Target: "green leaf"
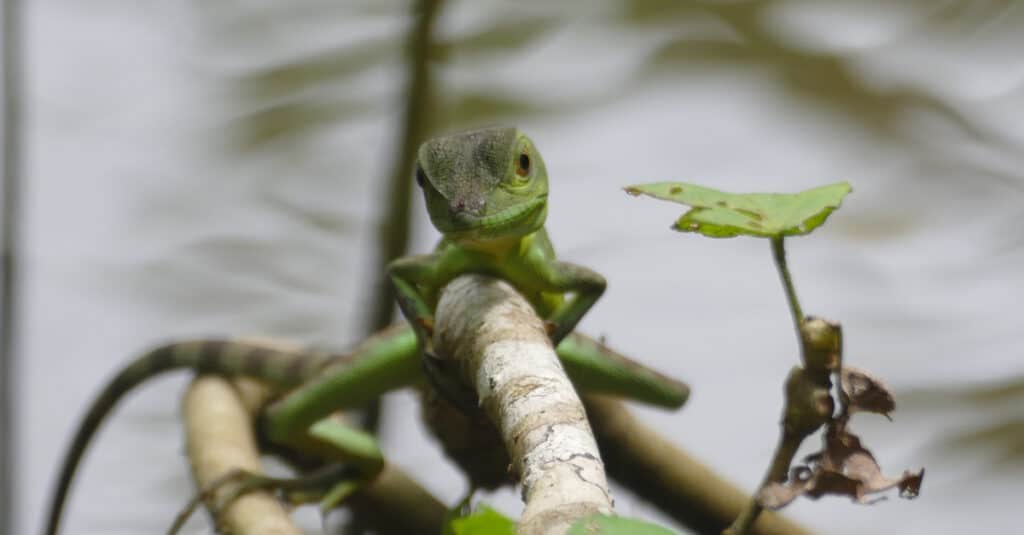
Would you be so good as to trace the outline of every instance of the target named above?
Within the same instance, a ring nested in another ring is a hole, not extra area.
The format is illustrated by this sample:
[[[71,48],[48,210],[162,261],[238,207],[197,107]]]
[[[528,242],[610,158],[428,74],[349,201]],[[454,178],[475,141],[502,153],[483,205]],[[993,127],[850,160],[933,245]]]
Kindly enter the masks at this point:
[[[676,221],[672,228],[682,232],[697,232],[706,236],[720,238],[742,235],[765,237],[777,237],[808,234],[823,223],[832,212],[839,207],[843,199],[852,189],[846,181],[816,188],[793,194],[761,193],[735,194],[686,183],[662,182],[625,187],[626,192],[632,195],[645,195],[687,205],[693,207]]]
[[[566,535],[679,535],[675,532],[653,524],[629,518],[609,516],[598,514],[580,520],[571,527]]]
[[[483,506],[468,516],[453,519],[445,529],[456,535],[515,535],[515,522],[489,507]]]

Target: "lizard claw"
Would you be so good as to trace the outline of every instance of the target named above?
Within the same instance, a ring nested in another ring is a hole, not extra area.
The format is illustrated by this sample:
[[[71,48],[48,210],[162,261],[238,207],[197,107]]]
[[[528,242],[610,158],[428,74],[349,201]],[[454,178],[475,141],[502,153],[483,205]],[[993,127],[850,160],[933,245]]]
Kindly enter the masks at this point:
[[[423,355],[428,358],[437,361],[442,360],[436,352],[431,338],[428,337],[421,340],[420,349]]]
[[[549,320],[544,320],[544,328],[546,332],[549,337],[553,336],[557,330],[557,325],[553,322]]]
[[[435,352],[433,346],[433,342],[434,322],[432,317],[416,317],[414,326],[419,342],[421,352],[426,356],[435,360],[440,360]]]
[[[425,334],[429,335],[433,335],[434,329],[434,322],[433,318],[427,317],[420,317],[416,319],[419,327],[423,330]]]

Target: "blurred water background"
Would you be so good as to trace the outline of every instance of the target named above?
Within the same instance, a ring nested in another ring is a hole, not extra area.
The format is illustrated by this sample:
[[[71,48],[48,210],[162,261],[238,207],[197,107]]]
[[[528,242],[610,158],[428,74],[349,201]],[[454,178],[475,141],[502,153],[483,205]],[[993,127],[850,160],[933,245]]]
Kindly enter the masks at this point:
[[[927,466],[923,495],[913,503],[892,499],[868,508],[838,498],[798,502],[785,512],[825,534],[1013,532],[1024,491],[1024,383],[1020,303],[1024,295],[1024,4],[1007,1],[574,1],[568,2],[446,2],[438,24],[436,131],[493,124],[517,124],[537,141],[553,178],[548,227],[560,256],[603,272],[611,286],[581,329],[692,384],[694,396],[680,414],[638,408],[644,418],[731,480],[750,490],[762,476],[775,441],[783,378],[797,357],[789,316],[765,240],[708,240],[667,229],[682,207],[626,196],[622,185],[659,180],[694,181],[730,190],[792,190],[848,179],[856,190],[822,230],[789,243],[790,263],[805,310],[843,322],[847,360],[886,378],[898,395],[894,422],[862,415],[853,422],[888,473]],[[18,533],[37,533],[58,458],[85,404],[116,367],[152,344],[187,335],[260,334],[341,348],[358,340],[369,303],[376,227],[403,106],[403,44],[412,19],[407,1],[169,2],[35,0],[25,3],[26,66],[24,326],[17,391]],[[184,376],[147,384],[118,411],[93,446],[72,495],[66,533],[125,534],[163,532],[191,489],[177,412]],[[451,504],[464,490],[463,480],[424,434],[411,393],[387,396],[383,432],[386,455]],[[416,198],[413,251],[426,251],[437,238]],[[619,488],[616,494],[619,512],[667,521]],[[510,489],[484,498],[514,516],[521,507]],[[188,533],[211,532],[201,514],[188,525]]]

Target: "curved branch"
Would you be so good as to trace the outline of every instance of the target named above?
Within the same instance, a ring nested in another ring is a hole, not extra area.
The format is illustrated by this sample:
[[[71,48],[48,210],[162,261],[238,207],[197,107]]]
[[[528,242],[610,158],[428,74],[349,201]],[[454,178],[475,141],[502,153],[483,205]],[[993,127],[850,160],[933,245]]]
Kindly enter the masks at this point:
[[[189,388],[184,398],[183,409],[186,425],[188,455],[198,488],[205,489],[218,479],[238,468],[256,472],[262,471],[259,454],[249,414],[229,380],[214,376],[203,376],[196,379]],[[212,512],[222,532],[250,535],[301,535],[301,531],[293,524],[288,514],[274,496],[268,492],[256,491],[239,497],[222,510]]]
[[[511,461],[511,470],[520,477],[525,507],[518,529],[519,534],[562,534],[577,520],[596,513],[611,514],[613,508],[602,461],[582,404],[555,353],[542,322],[528,302],[504,281],[478,275],[463,275],[450,283],[442,293],[435,313],[436,325],[434,340],[438,353],[454,360],[465,382],[474,386],[482,407],[500,432]]]
[[[195,381],[185,399],[186,428],[190,439],[188,451],[200,488],[232,468],[250,466],[252,453],[258,456],[251,444],[251,420],[271,397],[269,388],[258,381],[247,378],[236,378],[227,383],[222,379],[207,377]],[[439,533],[448,508],[398,467],[388,463],[374,481],[351,497],[348,503],[354,515],[383,535],[396,535],[410,533]],[[278,516],[280,507],[261,502],[252,509],[238,512],[239,515],[251,515],[246,525],[254,531],[228,531],[241,535],[293,533],[289,531],[262,531],[283,522]],[[286,461],[292,461],[285,451],[278,451]],[[218,455],[217,464],[210,462],[212,455]],[[230,392],[223,388],[230,384]],[[232,404],[230,411],[224,409]]]

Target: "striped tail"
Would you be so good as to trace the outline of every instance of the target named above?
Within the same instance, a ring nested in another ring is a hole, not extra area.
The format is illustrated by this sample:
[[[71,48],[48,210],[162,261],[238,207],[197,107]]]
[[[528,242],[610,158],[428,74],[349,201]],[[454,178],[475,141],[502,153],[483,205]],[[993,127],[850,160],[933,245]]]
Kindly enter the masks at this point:
[[[345,359],[343,355],[322,352],[281,350],[262,345],[232,341],[195,341],[164,345],[143,355],[121,370],[107,385],[93,402],[77,429],[63,462],[47,518],[46,535],[56,535],[65,500],[77,467],[91,439],[106,416],[125,394],[148,379],[164,372],[179,369],[192,369],[198,372],[248,376],[262,379],[280,387],[294,387],[313,377],[331,363]]]

